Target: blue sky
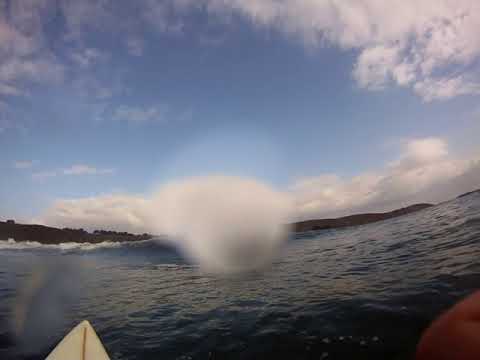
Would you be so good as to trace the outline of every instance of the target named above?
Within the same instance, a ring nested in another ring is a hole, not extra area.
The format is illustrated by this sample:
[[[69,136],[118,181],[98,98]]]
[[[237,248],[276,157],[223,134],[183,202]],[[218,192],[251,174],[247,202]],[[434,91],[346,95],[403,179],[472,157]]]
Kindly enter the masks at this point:
[[[10,1],[0,1],[0,137],[0,217],[29,219],[41,213],[59,199],[77,199],[113,194],[146,195],[160,184],[191,176],[218,174],[251,177],[287,192],[321,179],[308,201],[318,205],[311,214],[322,214],[329,209],[352,211],[367,203],[344,200],[356,176],[373,172],[383,179],[396,172],[387,164],[414,156],[410,151],[420,139],[439,140],[421,143],[439,150],[430,160],[444,163],[447,179],[459,177],[470,170],[463,161],[476,161],[479,131],[480,47],[471,38],[479,23],[475,2],[461,1],[468,19],[460,21],[449,1],[436,5],[424,0],[418,10],[424,16],[408,18],[414,2],[395,5],[406,15],[405,26],[399,28],[368,0],[348,10],[341,6],[336,12],[326,3],[258,1],[144,1],[138,3],[97,1],[75,3],[46,1],[20,7]],[[409,202],[417,193],[411,193],[391,204]],[[324,175],[335,176],[334,184],[322,181]],[[354,13],[362,22],[341,15]],[[431,178],[423,190],[437,184]],[[377,198],[370,206],[387,203]],[[453,38],[441,35],[453,29]],[[420,166],[438,167],[432,162]],[[446,26],[440,19],[451,20]]]

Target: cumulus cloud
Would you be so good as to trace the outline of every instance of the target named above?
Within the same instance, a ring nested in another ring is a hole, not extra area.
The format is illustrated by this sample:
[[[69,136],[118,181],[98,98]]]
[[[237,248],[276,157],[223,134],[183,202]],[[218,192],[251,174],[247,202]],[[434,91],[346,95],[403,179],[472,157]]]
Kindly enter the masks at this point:
[[[428,78],[417,82],[414,86],[414,91],[421,96],[427,101],[438,99],[448,99],[456,96],[469,94],[476,95],[480,94],[480,82],[473,82],[467,79],[462,75],[450,78],[444,78],[432,79]]]
[[[396,160],[390,162],[381,169],[346,178],[333,174],[327,174],[299,179],[292,184],[287,191],[280,193],[271,189],[271,199],[276,197],[285,203],[287,197],[294,205],[293,210],[289,212],[290,220],[320,217],[333,217],[368,211],[386,211],[420,202],[437,202],[449,199],[461,193],[480,186],[480,159],[459,159],[450,154],[446,141],[439,138],[425,138],[406,141],[402,144],[402,151]],[[228,209],[235,200],[228,192],[237,192],[245,202],[255,203],[255,180],[250,180],[236,187],[236,178],[220,178],[218,185],[215,179],[206,183],[191,181],[170,184],[157,193],[142,197],[115,195],[104,197],[63,201],[55,203],[45,218],[48,223],[57,225],[68,219],[70,225],[75,224],[90,228],[98,211],[105,211],[102,221],[105,226],[126,226],[125,230],[133,230],[131,218],[128,211],[112,211],[112,205],[122,203],[121,209],[129,208],[129,202],[133,200],[135,212],[139,213],[137,204],[159,204],[143,212],[143,218],[135,223],[137,227],[158,233],[165,231],[171,234],[182,229],[181,223],[195,222],[193,213],[202,213],[202,207],[214,203],[220,195],[231,199],[223,204],[215,204],[215,208],[223,206],[221,210],[236,215],[235,209]],[[68,172],[77,174],[100,173],[89,167],[78,166],[70,168]],[[183,203],[183,197],[187,197],[192,204],[188,214],[174,207],[177,201]],[[59,173],[39,173],[41,177],[55,176]],[[93,213],[88,212],[92,206],[97,210]],[[73,207],[72,212],[65,212],[68,207]],[[268,186],[262,185],[266,194]],[[154,214],[154,219],[149,218],[148,214]],[[85,214],[93,214],[91,219]],[[56,218],[57,213],[62,215]]]
[[[62,80],[64,75],[64,68],[50,50],[45,45],[45,38],[43,28],[44,22],[51,18],[51,6],[45,1],[9,2],[2,0],[0,5],[0,93],[4,95],[20,95],[25,94],[18,83],[27,81],[40,82],[57,82]]]
[[[118,195],[107,195],[96,197],[77,199],[64,199],[55,201],[50,208],[35,221],[39,223],[55,226],[75,228],[82,227],[92,230],[107,228],[120,231],[129,231],[137,233],[142,233],[148,230],[145,211],[147,204],[147,200],[139,196],[116,194]]]
[[[440,138],[430,137],[432,138],[426,138],[410,140],[403,143],[403,152],[398,161],[393,162],[390,166],[391,168],[406,169],[438,161],[444,159],[448,156],[448,145],[446,141]]]
[[[346,50],[355,50],[358,55],[352,69],[352,76],[360,87],[372,90],[380,90],[393,84],[410,88],[426,101],[448,99],[460,95],[480,93],[480,70],[478,66],[480,50],[477,33],[480,28],[480,2],[473,0],[409,0],[390,2],[375,0],[341,1],[313,0],[168,0],[164,1],[146,0],[123,2],[121,6],[110,0],[66,1],[48,1],[8,2],[4,0],[0,2],[0,81],[6,94],[17,95],[22,91],[13,82],[22,79],[41,81],[61,79],[65,71],[64,67],[50,49],[44,25],[59,13],[63,16],[66,36],[61,40],[77,44],[69,56],[77,66],[87,68],[102,58],[99,50],[86,46],[88,35],[93,32],[114,34],[124,40],[126,51],[135,56],[142,56],[145,46],[145,32],[183,33],[193,13],[202,12],[228,26],[232,23],[232,14],[246,18],[257,29],[274,29],[290,38],[299,40],[309,47],[333,45]]]
[[[343,1],[320,0],[316,1],[234,0],[230,1],[202,0],[209,12],[220,16],[231,13],[237,13],[251,20],[253,24],[259,27],[276,29],[311,46],[320,46],[326,44],[332,44],[344,49],[355,49],[360,52],[353,69],[353,77],[361,87],[378,91],[391,83],[401,86],[409,86],[426,101],[445,99],[464,94],[479,94],[480,72],[477,65],[480,54],[480,46],[477,35],[480,25],[480,3],[475,0],[411,0],[388,2],[375,0]]]
[[[77,3],[65,0],[54,2],[48,0],[24,1],[16,1],[0,0],[0,95],[9,96],[19,96],[28,94],[25,90],[31,83],[54,84],[62,83],[66,76],[72,76],[74,72],[69,71],[69,64],[63,60],[70,58],[72,63],[78,68],[87,68],[107,57],[103,51],[86,46],[84,42],[80,41],[73,47],[67,46],[68,38],[60,39],[46,31],[55,18],[63,17],[68,32],[77,25],[74,19],[82,14],[91,16],[96,21],[101,21],[101,13],[91,12],[99,6],[100,1],[88,1],[83,8],[86,12],[74,15],[66,10],[72,7],[66,3]]]
[[[297,200],[297,218],[306,218],[342,216],[357,212],[374,211],[386,211],[420,202],[436,202],[448,199],[455,196],[476,186],[480,186],[480,178],[473,178],[474,169],[478,167],[478,163],[472,160],[458,159],[449,154],[448,145],[444,140],[437,138],[428,138],[411,140],[404,143],[402,153],[397,160],[390,162],[385,168],[378,171],[362,174],[349,178],[342,178],[336,175],[322,176],[298,180],[291,188]]]
[[[110,228],[122,231],[145,232],[168,235],[188,255],[209,269],[234,271],[257,266],[267,260],[284,238],[285,229],[282,224],[302,219],[344,216],[355,213],[391,210],[421,202],[438,202],[450,199],[464,192],[480,187],[480,159],[459,159],[452,155],[445,140],[438,138],[424,138],[404,141],[400,155],[381,169],[346,178],[333,174],[326,174],[297,180],[288,190],[279,191],[254,179],[218,176],[192,178],[166,184],[153,193],[142,196],[123,194],[109,195],[80,199],[67,199],[56,202],[35,220],[53,226],[82,227],[92,230],[98,228]]]

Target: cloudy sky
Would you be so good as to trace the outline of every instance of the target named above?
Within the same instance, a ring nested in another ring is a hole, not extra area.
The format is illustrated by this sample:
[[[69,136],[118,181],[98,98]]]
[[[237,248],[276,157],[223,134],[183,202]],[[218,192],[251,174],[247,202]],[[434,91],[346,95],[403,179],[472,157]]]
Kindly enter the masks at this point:
[[[290,196],[295,205],[294,218],[346,215],[352,212],[390,209],[421,201],[441,201],[480,185],[480,2],[476,0],[407,0],[387,2],[382,0],[142,0],[134,1],[94,0],[0,0],[0,217],[42,221],[56,225],[88,226],[99,219],[108,227],[133,229],[138,222],[137,207],[161,185],[191,176],[227,175],[254,179]]]

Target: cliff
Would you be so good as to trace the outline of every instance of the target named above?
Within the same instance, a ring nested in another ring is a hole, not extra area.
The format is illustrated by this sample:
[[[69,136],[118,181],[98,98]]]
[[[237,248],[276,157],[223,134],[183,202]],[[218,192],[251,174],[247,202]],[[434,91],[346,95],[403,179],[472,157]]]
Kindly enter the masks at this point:
[[[305,231],[329,229],[368,224],[397,217],[428,208],[434,205],[430,204],[425,204],[416,204],[389,212],[381,213],[369,213],[352,215],[338,218],[309,220],[298,222],[292,224],[295,232],[303,232]]]

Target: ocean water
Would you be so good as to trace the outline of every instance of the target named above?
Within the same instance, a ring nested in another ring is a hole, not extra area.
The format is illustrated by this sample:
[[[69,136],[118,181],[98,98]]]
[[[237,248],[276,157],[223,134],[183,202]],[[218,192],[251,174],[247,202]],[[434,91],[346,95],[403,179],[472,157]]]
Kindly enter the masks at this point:
[[[155,241],[126,244],[113,243],[51,246],[0,240],[0,359],[43,359],[68,330],[83,319],[89,318],[113,359],[411,359],[422,331],[434,317],[480,286],[480,194],[475,194],[399,218],[364,226],[299,235],[291,239],[271,268],[242,276],[222,277],[203,274],[196,266],[188,264],[179,254]]]

